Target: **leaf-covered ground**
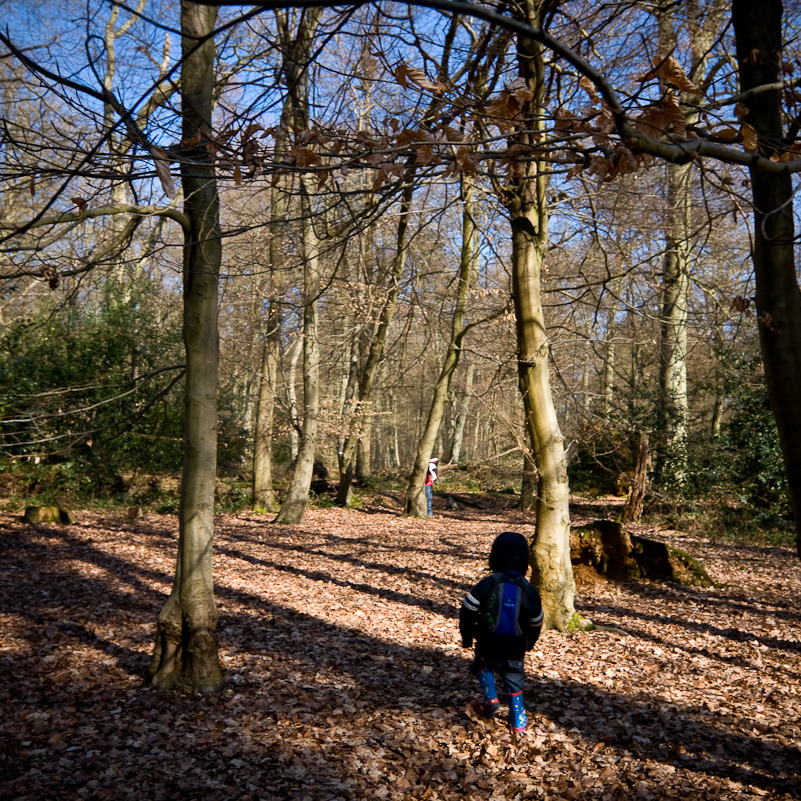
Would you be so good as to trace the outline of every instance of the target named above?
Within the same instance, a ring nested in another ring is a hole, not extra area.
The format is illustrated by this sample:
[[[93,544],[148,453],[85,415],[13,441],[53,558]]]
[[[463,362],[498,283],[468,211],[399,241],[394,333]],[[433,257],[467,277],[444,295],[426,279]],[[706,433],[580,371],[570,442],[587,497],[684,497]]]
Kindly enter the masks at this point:
[[[666,531],[659,535],[700,558],[719,587],[702,590],[661,583],[595,584],[580,587],[577,606],[582,615],[628,633],[544,634],[527,660],[530,730],[515,738],[503,723],[482,721],[472,710],[479,693],[467,670],[469,653],[458,646],[457,617],[461,596],[484,572],[489,543],[503,529],[534,533],[526,519],[510,511],[456,510],[425,521],[405,519],[389,499],[384,507],[310,511],[303,526],[275,526],[255,513],[218,518],[215,565],[222,660],[230,683],[213,697],[161,694],[144,685],[140,676],[149,659],[156,615],[170,586],[177,544],[176,519],[151,515],[135,521],[83,512],[78,525],[30,527],[12,515],[0,515],[0,799],[310,799],[664,799],[767,799],[801,798],[801,565],[790,549],[714,545]]]

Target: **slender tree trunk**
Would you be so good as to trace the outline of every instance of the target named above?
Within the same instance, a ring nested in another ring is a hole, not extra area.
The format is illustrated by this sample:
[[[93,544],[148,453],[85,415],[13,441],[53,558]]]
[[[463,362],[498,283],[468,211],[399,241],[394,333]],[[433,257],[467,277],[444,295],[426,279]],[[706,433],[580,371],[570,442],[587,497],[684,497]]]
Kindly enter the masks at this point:
[[[254,439],[253,480],[253,509],[260,512],[275,511],[277,504],[272,481],[272,431],[274,418],[275,386],[277,370],[277,361],[271,329],[268,329],[263,343],[261,369]],[[274,322],[268,317],[268,326]]]
[[[461,457],[464,441],[464,435],[472,391],[475,369],[475,364],[471,361],[468,365],[465,377],[465,386],[463,395],[456,421],[451,457],[451,463],[458,464]]]
[[[287,402],[291,424],[290,435],[290,456],[292,463],[296,461],[298,455],[300,438],[298,431],[300,424],[300,419],[296,388],[297,374],[297,366],[303,350],[304,335],[300,334],[293,343],[290,349],[289,360],[289,366],[287,382]]]
[[[721,426],[724,404],[724,396],[721,389],[715,396],[713,412],[710,429],[710,433],[711,439],[716,440],[719,438],[721,430]]]
[[[371,474],[371,457],[373,417],[369,416],[364,419],[362,426],[363,433],[358,442],[356,458],[356,477],[361,481],[365,481],[369,479]]]
[[[794,258],[793,186],[789,173],[769,173],[750,168],[754,210],[754,241],[753,258],[756,281],[756,301],[761,349],[768,391],[780,438],[795,521],[797,549],[801,557],[801,389],[801,299]],[[753,3],[746,0],[733,0],[732,17],[736,38],[741,92],[759,86],[780,84],[782,77],[780,66],[782,47],[782,3],[778,0]],[[780,91],[762,91],[744,101],[749,110],[747,121],[758,133],[760,154],[770,157],[777,148],[784,147]]]
[[[406,496],[405,513],[419,517],[427,517],[427,504],[424,487],[427,469],[438,434],[452,378],[461,357],[463,340],[466,333],[464,322],[470,289],[475,270],[476,251],[473,188],[471,179],[465,176],[462,181],[463,218],[462,243],[456,304],[452,321],[451,335],[442,369],[436,383],[427,421],[418,445],[414,465],[409,477]]]
[[[660,388],[659,427],[665,441],[659,452],[657,471],[661,485],[681,494],[687,480],[689,403],[687,388],[688,318],[692,250],[693,246],[692,211],[693,165],[689,164],[667,164],[667,215],[665,231],[665,255],[662,288],[662,317],[660,347]],[[703,11],[700,4],[690,3],[683,11],[690,41],[691,57],[690,76],[700,84],[703,80],[712,43],[720,32],[725,4],[722,0],[712,0]],[[676,5],[668,0],[659,7],[658,16],[661,55],[668,56],[675,50],[679,37],[674,12]],[[700,94],[682,93],[685,126],[697,125],[700,115],[698,109],[704,100]]]
[[[318,298],[320,289],[319,268],[319,243],[313,227],[311,193],[305,178],[301,183],[301,204],[304,250],[304,325],[303,338],[304,374],[304,415],[300,445],[290,486],[277,518],[277,522],[295,524],[303,520],[310,490],[317,440],[319,405],[319,377]]]
[[[667,164],[667,201],[666,252],[664,261],[662,291],[662,313],[660,347],[660,429],[666,439],[660,451],[659,478],[663,485],[680,492],[686,481],[688,426],[689,413],[687,389],[688,302],[690,282],[689,264],[690,248],[692,165]]]
[[[288,206],[288,196],[280,181],[271,191],[271,236],[269,244],[270,266],[270,297],[266,324],[267,330],[264,337],[254,440],[253,483],[253,508],[257,511],[276,511],[278,505],[273,486],[272,470],[273,450],[273,429],[282,320],[283,280],[278,277],[283,258],[283,228]],[[281,152],[285,144],[283,140],[276,148]]]
[[[217,440],[218,312],[218,287],[221,258],[218,193],[214,166],[205,147],[185,151],[181,168],[186,214],[191,224],[184,249],[184,340],[186,351],[184,459],[182,475],[177,566],[172,590],[159,616],[156,642],[149,669],[152,684],[163,688],[181,686],[196,691],[214,691],[224,683],[219,664],[216,628],[218,614],[214,599],[212,568],[213,522]],[[181,0],[183,59],[181,75],[182,109],[182,133],[185,139],[193,139],[200,129],[210,136],[214,76],[215,47],[212,37],[217,9]]]
[[[391,434],[389,446],[388,460],[391,468],[398,468],[400,465],[399,432],[397,406],[397,402],[394,393],[390,393],[389,399],[390,401],[392,421],[391,426]]]
[[[513,178],[505,197],[512,228],[512,277],[516,319],[519,385],[524,405],[528,433],[533,447],[533,458],[539,473],[536,531],[532,551],[532,579],[541,594],[545,616],[544,627],[566,631],[575,615],[574,600],[575,591],[569,545],[570,524],[568,475],[564,446],[551,391],[549,369],[549,346],[542,304],[542,262],[547,243],[548,210],[546,169],[544,163],[526,162]],[[534,97],[523,107],[528,129],[540,129],[544,125],[540,114],[544,93],[544,63],[542,46],[518,33],[517,46],[519,74]],[[542,24],[541,5],[537,0],[524,0],[525,20],[535,28]],[[524,132],[511,138],[516,143],[527,147],[536,146],[537,136]]]
[[[608,311],[605,338],[606,347],[604,355],[603,370],[602,403],[602,415],[604,420],[609,422],[613,407],[615,386],[615,361],[616,355],[615,351],[616,321],[616,311],[613,305]]]
[[[687,367],[688,304],[690,281],[689,262],[691,250],[691,210],[692,164],[666,164],[666,193],[665,252],[662,281],[662,313],[660,337],[660,393],[658,409],[658,427],[664,438],[659,452],[658,473],[662,485],[680,493],[686,481],[688,424]],[[677,38],[673,11],[674,4],[666,4],[657,7],[660,47],[660,52],[666,56],[672,53],[676,46]],[[696,122],[696,114],[686,122]],[[664,86],[662,91],[673,91]]]

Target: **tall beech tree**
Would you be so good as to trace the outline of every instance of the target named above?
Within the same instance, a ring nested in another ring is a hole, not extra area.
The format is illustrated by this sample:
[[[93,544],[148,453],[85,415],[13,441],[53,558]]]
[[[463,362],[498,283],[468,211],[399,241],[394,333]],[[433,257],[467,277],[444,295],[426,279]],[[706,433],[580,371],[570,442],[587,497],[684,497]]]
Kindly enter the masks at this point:
[[[304,411],[301,440],[290,485],[278,514],[277,522],[298,523],[303,519],[311,485],[317,442],[319,406],[319,362],[320,354],[318,337],[320,280],[319,271],[319,239],[315,230],[313,181],[305,176],[300,180],[300,197],[303,261],[303,367]],[[314,8],[307,12],[299,12],[299,17],[294,20],[284,11],[277,11],[276,15],[283,54],[283,67],[287,83],[287,98],[292,108],[288,116],[296,133],[307,131],[310,122],[309,101],[309,74],[312,39],[322,12],[322,8]]]
[[[548,336],[542,300],[542,275],[548,235],[548,181],[545,161],[535,157],[527,159],[510,170],[509,184],[501,189],[501,197],[509,214],[512,237],[512,287],[516,320],[518,376],[528,434],[538,475],[538,492],[536,502],[536,532],[532,548],[533,581],[542,594],[546,628],[566,630],[575,613],[574,602],[575,589],[569,547],[570,522],[568,477],[564,443],[551,392]],[[519,95],[523,127],[509,137],[510,147],[516,147],[520,153],[535,154],[544,134],[545,52],[541,43],[525,33],[518,33],[516,40],[518,76],[526,90]],[[519,8],[522,21],[538,30],[550,10],[548,0],[523,0]]]
[[[180,166],[187,225],[183,259],[184,303],[183,334],[186,353],[184,457],[179,515],[179,544],[173,588],[158,617],[156,642],[148,672],[153,684],[162,688],[177,686],[195,691],[214,691],[224,683],[219,663],[216,629],[218,613],[214,599],[212,561],[217,444],[218,322],[218,287],[222,255],[217,180],[213,158],[204,141],[212,139],[212,113],[215,82],[215,47],[213,35],[218,9],[181,0],[182,55],[181,78],[182,137],[187,146],[182,148]]]
[[[368,347],[365,362],[358,376],[357,401],[352,403],[343,447],[338,454],[339,480],[337,503],[342,506],[350,505],[355,457],[359,440],[358,431],[359,416],[370,402],[379,367],[384,357],[387,338],[396,309],[408,253],[408,242],[409,222],[414,192],[415,169],[410,165],[404,172],[404,185],[401,193],[395,242],[395,252],[389,276],[389,284],[376,328]]]
[[[687,477],[689,421],[690,416],[687,380],[689,294],[691,282],[692,253],[697,236],[693,229],[693,190],[697,183],[693,162],[678,164],[668,162],[665,166],[665,251],[662,280],[662,313],[660,339],[660,388],[659,421],[665,440],[661,447],[658,468],[662,485],[680,490],[685,486]],[[676,103],[685,120],[673,124],[676,130],[694,129],[699,123],[702,91],[705,81],[712,44],[719,35],[725,13],[725,3],[721,0],[712,0],[707,4],[689,4],[685,10],[689,56],[688,80],[683,81],[674,76],[671,83],[663,76],[660,81],[660,91]],[[656,8],[661,58],[665,60],[678,56],[680,28],[674,3],[660,3]]]
[[[798,156],[798,121],[793,118],[788,131],[784,126],[782,99],[783,6],[780,0],[770,0],[757,4],[742,0],[733,0],[732,13],[741,90],[746,96],[740,101],[748,108],[746,119],[757,135],[756,154],[765,160],[752,159],[749,164],[754,209],[753,258],[756,282],[756,309],[758,317],[760,342],[769,396],[779,433],[795,520],[797,550],[801,557],[801,398],[801,297],[794,251],[793,184],[790,170],[770,170],[776,159]]]

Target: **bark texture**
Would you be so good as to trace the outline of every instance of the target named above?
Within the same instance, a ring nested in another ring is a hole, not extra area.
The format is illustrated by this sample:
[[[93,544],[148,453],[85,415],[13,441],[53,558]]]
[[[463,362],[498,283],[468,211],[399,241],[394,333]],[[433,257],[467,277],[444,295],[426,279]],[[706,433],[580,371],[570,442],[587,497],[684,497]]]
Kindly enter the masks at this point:
[[[319,265],[319,241],[314,228],[313,190],[309,178],[300,178],[301,219],[304,263],[303,270],[303,365],[304,415],[299,448],[290,485],[275,522],[300,523],[304,517],[313,475],[317,438],[319,407],[319,311],[318,300],[320,292]],[[311,40],[319,22],[323,9],[315,8],[292,19],[291,12],[284,10],[275,11],[283,53],[282,67],[287,83],[289,117],[294,131],[299,134],[308,129],[310,122],[309,99],[309,77]]]
[[[651,461],[648,434],[640,430],[637,435],[637,440],[635,456],[635,466],[633,478],[628,491],[628,496],[621,515],[622,521],[631,523],[638,522],[642,515],[648,484],[648,472],[651,466]]]
[[[215,169],[207,149],[202,145],[187,151],[181,166],[186,215],[190,223],[184,249],[184,316],[183,335],[186,353],[184,455],[179,516],[178,558],[172,590],[159,616],[156,642],[148,673],[154,685],[162,688],[179,687],[196,692],[215,691],[224,683],[219,664],[216,628],[218,614],[214,598],[212,568],[213,522],[217,440],[218,314],[218,286],[221,258],[218,199]],[[182,132],[185,139],[195,139],[200,131],[210,136],[215,50],[212,36],[217,9],[183,1],[181,7],[183,61],[181,77],[182,107]]]
[[[691,246],[691,207],[692,165],[667,164],[667,220],[665,234],[665,254],[662,285],[662,314],[660,344],[660,428],[665,438],[661,455],[659,472],[662,483],[673,489],[679,490],[685,485],[687,466],[687,447],[689,411],[687,389],[688,302],[690,282],[689,261]]]

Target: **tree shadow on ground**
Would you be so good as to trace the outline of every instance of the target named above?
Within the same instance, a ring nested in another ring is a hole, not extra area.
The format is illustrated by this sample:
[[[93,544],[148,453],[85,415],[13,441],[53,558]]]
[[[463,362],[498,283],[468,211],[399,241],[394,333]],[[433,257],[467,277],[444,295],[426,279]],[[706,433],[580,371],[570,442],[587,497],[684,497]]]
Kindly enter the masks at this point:
[[[124,628],[120,613],[153,622],[164,597],[144,580],[168,584],[168,577],[74,537],[64,530],[32,531],[3,528],[3,560],[15,569],[3,572],[1,611],[23,617],[29,626],[25,650],[5,650],[3,700],[7,713],[0,724],[0,754],[11,755],[0,791],[11,797],[64,798],[87,786],[91,797],[119,798],[124,787],[149,792],[153,799],[202,794],[205,799],[239,798],[246,792],[265,798],[335,798],[373,798],[360,782],[370,781],[368,756],[343,756],[342,742],[328,752],[323,731],[342,731],[346,749],[365,749],[376,758],[408,762],[419,788],[453,774],[454,793],[464,790],[463,781],[472,764],[453,763],[446,739],[409,742],[401,724],[406,715],[429,721],[431,732],[456,727],[468,732],[478,725],[463,710],[477,690],[466,669],[468,653],[404,645],[321,620],[258,594],[218,583],[218,594],[227,604],[221,623],[222,647],[246,661],[232,695],[205,699],[162,694],[144,687],[127,691],[103,685],[103,675],[86,675],[82,683],[52,678],[63,669],[41,657],[82,644],[111,653],[119,666],[136,673],[146,664],[148,654],[99,636],[91,630],[96,621]],[[628,694],[570,680],[534,679],[533,731],[551,731],[591,753],[597,745],[622,757],[645,759],[707,777],[725,777],[771,792],[798,794],[798,777],[776,767],[801,763],[800,749],[735,731],[714,713],[644,693]],[[452,617],[423,599],[387,596],[385,589],[362,582],[349,588]],[[324,588],[332,577],[256,559],[259,568],[299,573]],[[309,731],[308,746],[286,748],[285,732]],[[86,576],[68,569],[72,559],[103,569]],[[42,729],[35,721],[44,713],[52,721]],[[61,644],[47,628],[55,622]],[[242,779],[242,765],[252,772]],[[121,591],[116,581],[135,592]]]

